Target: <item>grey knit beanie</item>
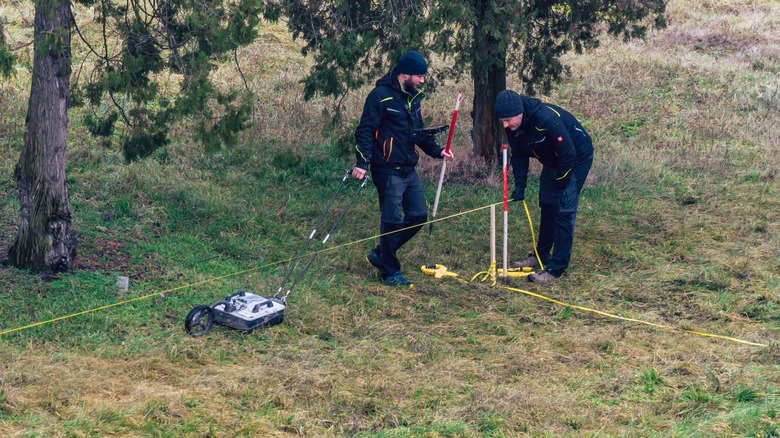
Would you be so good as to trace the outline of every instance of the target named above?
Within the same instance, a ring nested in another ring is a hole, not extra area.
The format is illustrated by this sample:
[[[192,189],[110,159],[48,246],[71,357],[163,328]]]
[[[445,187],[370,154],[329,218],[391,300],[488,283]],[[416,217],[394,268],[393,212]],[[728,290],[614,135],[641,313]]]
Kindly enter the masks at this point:
[[[523,101],[521,96],[516,92],[509,90],[504,90],[498,93],[494,106],[495,117],[499,119],[504,119],[516,116],[524,112]]]

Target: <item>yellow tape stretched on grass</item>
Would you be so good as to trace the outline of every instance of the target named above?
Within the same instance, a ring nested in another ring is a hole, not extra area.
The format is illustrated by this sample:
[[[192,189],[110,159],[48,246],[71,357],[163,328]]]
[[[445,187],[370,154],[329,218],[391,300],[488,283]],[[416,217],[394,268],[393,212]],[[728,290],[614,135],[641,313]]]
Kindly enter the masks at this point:
[[[570,304],[553,299],[540,294],[512,287],[503,286],[504,289],[524,294],[545,300],[562,306],[585,311],[620,320],[643,324],[659,328],[680,330],[686,333],[702,336],[728,340],[739,343],[756,346],[768,347],[768,344],[757,343],[726,336],[707,333],[684,329],[680,329],[672,326],[663,325],[637,319],[624,317],[617,315],[581,306]]]
[[[10,333],[48,324],[58,321],[82,315],[99,311],[137,301],[159,296],[167,296],[174,292],[182,289],[189,288],[215,281],[233,276],[242,274],[260,269],[262,267],[256,267],[237,272],[204,280],[199,282],[188,284],[167,290],[133,298],[126,300],[98,307],[67,315],[19,327],[0,331],[0,336]]]
[[[176,291],[200,285],[235,276],[291,261],[293,258],[243,270],[166,290],[142,296],[71,314],[23,326],[0,331],[0,336],[11,333],[98,311],[161,295],[166,296]],[[580,306],[568,304],[539,294],[524,290],[510,287],[501,286],[505,289],[542,299],[560,305],[589,312],[616,319],[648,325],[659,328],[675,329],[675,327],[662,325],[636,319],[623,317],[605,312]],[[763,347],[769,347],[766,344],[751,342],[731,337],[683,329],[679,329],[686,333],[707,337],[722,339],[744,344]],[[466,282],[455,273],[448,271],[441,265],[434,265],[433,269],[423,266],[423,272],[435,275],[436,269],[443,269],[438,271],[442,277],[453,277],[462,282]],[[324,249],[323,252],[327,252],[368,241],[392,233],[387,233],[366,238]],[[433,220],[428,222],[438,222],[489,208],[496,203]],[[491,266],[490,270],[486,273],[480,273],[472,277],[472,281],[481,274],[486,274],[485,278],[491,275],[491,272],[495,272],[495,266]],[[393,231],[399,232],[405,229]]]
[[[49,324],[55,322],[119,306],[133,302],[148,299],[154,297],[171,295],[174,292],[204,284],[227,278],[240,275],[276,265],[291,262],[293,258],[270,263],[211,278],[201,281],[184,285],[163,291],[159,291],[149,294],[78,312],[10,329],[0,330],[0,336],[11,333]],[[403,231],[430,223],[446,220],[465,215],[489,208],[489,205],[464,211],[424,223],[426,224],[412,226],[391,232],[373,236],[339,245],[322,250],[323,253],[375,239],[386,235]],[[310,252],[301,256],[307,256],[313,254]],[[500,203],[490,204],[493,205],[499,205]]]
[[[511,291],[520,293],[545,300],[562,306],[593,313],[615,319],[643,324],[658,328],[669,329],[677,329],[687,333],[706,337],[717,338],[754,346],[768,347],[768,344],[757,343],[726,336],[678,328],[654,323],[633,318],[624,317],[606,312],[594,309],[567,303],[533,292],[508,286],[501,286],[501,288]],[[447,270],[447,268],[438,264],[433,265],[423,265],[422,272],[430,275],[434,275],[435,278],[442,278],[446,276],[452,276],[462,281],[456,273]],[[488,271],[484,271],[475,275],[471,278],[471,282],[481,275],[483,275],[482,282],[488,278],[492,278],[494,287],[496,283],[496,277],[491,274],[495,272],[495,262]],[[526,276],[533,272],[529,269],[515,270],[515,276]],[[511,270],[508,270],[511,276]]]

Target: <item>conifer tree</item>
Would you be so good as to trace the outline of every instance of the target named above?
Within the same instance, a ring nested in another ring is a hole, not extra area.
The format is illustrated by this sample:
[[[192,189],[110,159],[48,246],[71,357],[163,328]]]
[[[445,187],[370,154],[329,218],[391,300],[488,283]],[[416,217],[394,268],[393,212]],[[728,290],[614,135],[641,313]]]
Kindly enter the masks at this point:
[[[92,111],[85,121],[92,133],[107,138],[114,135],[116,123],[120,120],[124,123],[120,139],[126,160],[141,159],[167,143],[169,125],[186,117],[198,124],[197,137],[209,150],[233,142],[237,133],[246,123],[251,103],[248,99],[240,100],[237,91],[221,92],[212,84],[209,75],[217,62],[225,59],[239,47],[251,43],[255,38],[263,0],[122,0],[76,0],[95,16],[91,18],[102,31],[96,41],[81,32],[77,23],[87,23],[74,18],[70,0],[35,0],[34,60],[23,147],[14,174],[19,189],[20,217],[15,240],[9,251],[9,259],[15,266],[32,270],[57,272],[69,270],[76,254],[75,232],[71,228],[71,216],[65,174],[69,108],[87,100],[95,108],[100,107],[103,112]],[[94,68],[78,86],[71,87],[72,60],[71,41],[74,31],[79,32],[91,55],[78,70]],[[8,57],[4,42],[0,40],[0,65],[5,73]],[[170,81],[179,86],[172,91]]]
[[[94,69],[75,87],[74,106],[87,101],[94,110],[85,117],[85,124],[92,134],[106,138],[114,137],[117,121],[122,125],[120,140],[126,160],[141,159],[168,143],[168,128],[175,121],[187,118],[197,121],[196,137],[209,151],[235,143],[237,133],[247,126],[252,104],[249,94],[237,90],[219,91],[209,76],[218,62],[234,59],[236,50],[253,42],[257,35],[257,28],[263,9],[262,0],[169,0],[163,1],[133,0],[118,2],[107,0],[78,0],[82,3],[92,5],[96,20],[103,30],[96,41],[91,41],[76,27],[91,52],[86,61],[94,63]]]
[[[474,100],[472,109],[474,152],[487,159],[496,158],[503,131],[491,113],[496,94],[506,87],[507,74],[517,74],[527,95],[549,91],[567,70],[560,58],[572,50],[578,53],[597,46],[599,36],[605,32],[628,39],[644,36],[649,26],[664,27],[665,0],[376,0],[277,0],[274,8],[288,17],[288,26],[294,36],[305,41],[303,53],[313,53],[315,64],[304,80],[306,97],[318,94],[335,97],[361,86],[379,76],[407,49],[416,49],[425,54],[439,54],[446,65],[436,70],[436,79],[470,76],[474,85]]]
[[[7,77],[11,74],[13,67],[14,58],[7,44],[2,21],[0,21],[0,77]]]

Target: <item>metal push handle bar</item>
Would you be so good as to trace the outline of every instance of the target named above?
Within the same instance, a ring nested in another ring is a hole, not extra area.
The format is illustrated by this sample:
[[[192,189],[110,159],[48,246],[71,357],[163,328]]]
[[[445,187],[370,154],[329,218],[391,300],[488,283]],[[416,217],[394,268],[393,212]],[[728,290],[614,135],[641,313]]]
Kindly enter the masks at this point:
[[[308,268],[320,252],[335,230],[337,226],[351,207],[359,194],[368,181],[368,175],[363,177],[362,182],[351,198],[349,202],[341,212],[322,241],[317,249],[312,255],[297,275],[283,297],[281,297],[281,301],[284,302]]]
[[[347,170],[339,185],[330,200],[323,212],[315,224],[315,225],[305,243],[295,258],[279,287],[275,296],[279,295],[295,269],[301,257],[305,252],[307,248],[332,206],[335,199],[340,192],[349,176],[350,178],[351,171]]]

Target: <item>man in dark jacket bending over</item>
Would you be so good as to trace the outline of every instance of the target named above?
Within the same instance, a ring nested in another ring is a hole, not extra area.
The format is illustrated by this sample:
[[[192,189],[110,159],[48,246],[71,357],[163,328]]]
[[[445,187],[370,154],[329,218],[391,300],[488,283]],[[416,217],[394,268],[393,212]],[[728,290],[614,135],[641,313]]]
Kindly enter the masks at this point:
[[[530,156],[535,158],[544,165],[540,177],[539,203],[541,210],[539,237],[536,248],[544,269],[528,277],[529,281],[549,281],[561,276],[568,265],[571,256],[576,215],[580,193],[593,161],[593,148],[591,138],[574,116],[557,106],[543,103],[537,99],[522,96],[511,90],[504,90],[497,95],[495,106],[495,116],[503,123],[511,150],[511,163],[515,179],[515,187],[511,198],[516,201],[524,199]],[[532,252],[526,260],[513,263],[513,267],[540,267],[539,261]]]
[[[401,57],[396,67],[376,82],[376,86],[367,97],[360,122],[355,132],[356,142],[356,164],[352,172],[353,177],[362,179],[370,167],[373,182],[378,192],[381,219],[379,244],[366,256],[369,263],[378,269],[384,283],[391,286],[411,287],[412,283],[403,276],[397,254],[398,249],[416,234],[427,220],[427,206],[422,186],[415,169],[419,156],[414,146],[417,146],[430,157],[451,159],[452,155],[437,144],[433,136],[419,135],[423,126],[420,103],[424,95],[417,89],[424,81],[428,66],[422,56],[414,51],[409,51]]]

